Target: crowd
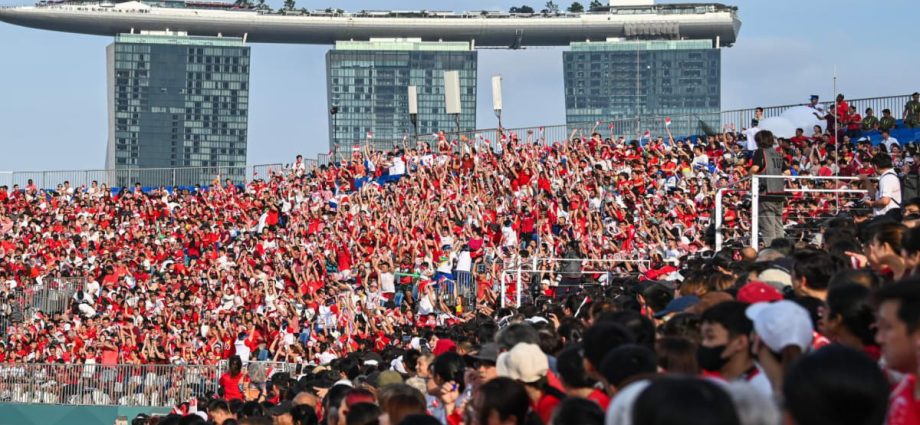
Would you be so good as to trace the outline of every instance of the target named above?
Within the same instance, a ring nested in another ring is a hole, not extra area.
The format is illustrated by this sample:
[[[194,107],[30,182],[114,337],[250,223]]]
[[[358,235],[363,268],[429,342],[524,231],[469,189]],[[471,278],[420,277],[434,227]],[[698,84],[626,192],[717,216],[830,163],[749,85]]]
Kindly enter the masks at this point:
[[[881,423],[891,402],[888,423],[920,423],[913,395],[917,361],[914,346],[920,311],[910,279],[918,263],[920,202],[910,183],[919,180],[920,150],[884,136],[877,146],[860,137],[876,124],[851,133],[852,115],[827,115],[817,107],[816,115],[845,124],[842,131],[814,129],[783,140],[766,131],[729,132],[701,138],[635,140],[573,133],[565,142],[535,143],[534,134],[503,134],[498,141],[438,140],[376,152],[357,146],[348,160],[308,170],[300,156],[291,166],[241,185],[219,179],[205,187],[112,190],[104,185],[0,188],[0,315],[7,318],[0,348],[0,363],[165,364],[230,364],[217,392],[183,405],[175,416],[140,421],[240,423],[480,423],[776,423],[780,404],[794,423]],[[81,277],[85,282],[62,311],[22,310],[16,294],[37,289],[59,277]],[[750,175],[864,176],[853,180],[799,180],[761,185],[760,208],[764,247],[749,247]],[[715,194],[724,187],[724,249],[714,253]],[[302,365],[296,371],[254,376],[246,366],[257,360]],[[907,106],[903,125],[913,126],[920,107]],[[510,270],[527,270],[520,295]],[[838,97],[837,110],[850,108]]]

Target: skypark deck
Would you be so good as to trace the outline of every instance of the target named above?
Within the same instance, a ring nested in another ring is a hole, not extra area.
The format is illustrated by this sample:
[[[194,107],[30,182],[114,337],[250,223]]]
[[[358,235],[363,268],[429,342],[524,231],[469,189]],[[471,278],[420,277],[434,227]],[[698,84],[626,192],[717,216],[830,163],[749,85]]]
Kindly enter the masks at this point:
[[[351,13],[328,9],[315,11],[295,10],[273,12],[265,10],[174,7],[175,2],[145,3],[133,1],[122,3],[47,3],[36,6],[0,8],[0,21],[32,28],[94,35],[113,36],[120,33],[168,30],[203,36],[223,36],[244,37],[248,42],[332,45],[339,40],[367,40],[371,38],[420,38],[425,41],[465,41],[489,47],[566,46],[573,42],[604,41],[610,38],[711,39],[723,48],[734,43],[741,25],[736,8],[719,4],[683,4],[612,8],[585,13],[531,14],[515,14],[493,11],[455,12],[433,11],[364,11]]]

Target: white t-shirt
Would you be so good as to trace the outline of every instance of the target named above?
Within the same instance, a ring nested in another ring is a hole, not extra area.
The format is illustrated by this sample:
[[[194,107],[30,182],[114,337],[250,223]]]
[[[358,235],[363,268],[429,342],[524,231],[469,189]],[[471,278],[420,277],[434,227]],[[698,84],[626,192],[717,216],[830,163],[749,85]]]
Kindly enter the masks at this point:
[[[892,145],[896,145],[900,146],[899,142],[896,138],[892,137],[887,138],[889,139],[883,140],[880,142],[885,146],[887,151],[889,152],[891,151],[891,147]]]
[[[879,185],[876,201],[886,196],[891,200],[886,206],[880,209],[876,208],[874,212],[874,216],[880,216],[886,214],[889,210],[900,208],[902,200],[900,181],[893,170],[888,170],[880,176],[878,185]]]
[[[744,131],[744,135],[746,136],[746,141],[745,150],[749,151],[753,151],[757,150],[757,147],[755,137],[756,134],[762,130],[757,127],[753,127]]]
[[[395,275],[391,272],[385,272],[379,274],[379,280],[381,292],[385,294],[390,293],[395,293]]]
[[[245,364],[249,362],[250,358],[251,351],[249,347],[245,344],[244,340],[237,340],[234,345],[236,354],[240,357],[241,361]]]
[[[461,271],[467,272],[471,271],[472,261],[471,256],[469,251],[461,251],[458,256],[456,270]]]

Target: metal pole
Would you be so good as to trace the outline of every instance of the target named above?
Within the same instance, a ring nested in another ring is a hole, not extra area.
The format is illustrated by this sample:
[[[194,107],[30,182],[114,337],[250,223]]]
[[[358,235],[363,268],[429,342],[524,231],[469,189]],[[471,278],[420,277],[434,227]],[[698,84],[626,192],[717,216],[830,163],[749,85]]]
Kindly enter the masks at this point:
[[[722,220],[723,222],[722,213],[722,199],[725,188],[721,188],[717,190],[715,197],[715,251],[717,252],[721,251],[723,239],[722,230]]]
[[[751,247],[756,250],[758,250],[759,241],[758,239],[759,221],[758,217],[759,213],[759,177],[756,175],[752,175],[752,201],[751,212],[752,216],[751,227]]]
[[[839,176],[839,148],[841,141],[839,135],[839,131],[838,116],[836,98],[838,96],[837,89],[837,70],[835,64],[834,69],[833,83],[834,99],[834,127],[835,149],[835,176]],[[840,197],[838,193],[835,197],[835,215],[839,214],[840,206]]]
[[[505,281],[506,273],[505,271],[502,271],[500,277],[500,295],[499,293],[500,301],[500,305],[503,309],[505,307],[506,303],[505,295],[506,289]]]
[[[521,293],[522,279],[522,271],[520,267],[518,267],[518,270],[516,282],[516,304],[518,308],[520,308],[522,301]]]

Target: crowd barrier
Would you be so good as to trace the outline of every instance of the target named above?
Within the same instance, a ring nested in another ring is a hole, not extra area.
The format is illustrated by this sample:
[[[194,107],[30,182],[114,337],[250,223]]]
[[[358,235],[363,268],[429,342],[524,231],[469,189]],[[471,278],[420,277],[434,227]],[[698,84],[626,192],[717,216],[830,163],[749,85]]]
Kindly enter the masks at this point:
[[[621,253],[611,258],[559,258],[539,257],[521,258],[503,268],[499,282],[501,298],[499,303],[503,308],[512,298],[517,307],[535,300],[544,279],[550,280],[552,285],[570,285],[581,287],[588,285],[607,285],[616,277],[634,275],[651,265],[651,261],[633,254]],[[507,290],[512,283],[514,288],[513,294],[509,294]]]
[[[269,361],[249,361],[243,368],[253,382],[260,383],[264,383],[273,375],[277,373],[287,373],[294,377],[299,374],[301,369],[299,364],[283,362]],[[229,360],[220,360],[217,365],[217,377],[229,371]]]
[[[20,285],[13,289],[0,291],[1,298],[0,303],[0,333],[5,334],[10,325],[31,318],[35,313],[40,312],[50,316],[56,313],[61,313],[69,309],[73,301],[74,294],[83,289],[87,279],[80,277],[46,277],[42,279],[30,282],[24,285]]]
[[[758,246],[760,242],[760,186],[768,179],[784,179],[784,206],[788,215],[783,221],[786,237],[811,243],[815,234],[821,230],[820,222],[834,217],[843,212],[852,212],[852,204],[867,193],[866,189],[854,188],[789,187],[789,183],[794,181],[817,182],[833,181],[846,182],[860,181],[858,177],[822,176],[772,176],[754,175],[735,182],[728,186],[717,189],[715,198],[714,247],[717,253],[730,242],[740,245]],[[789,211],[789,202],[800,202],[810,196],[823,196],[826,207],[817,212],[812,212],[797,210]],[[737,214],[729,224],[725,217],[726,210],[725,197],[727,193],[734,193],[743,198],[742,203],[735,200],[733,204],[738,212],[749,213],[749,217]],[[724,233],[732,232],[728,238]],[[869,178],[872,182],[878,178]]]
[[[0,403],[38,404],[57,404],[103,406],[139,406],[172,407],[197,395],[217,394],[218,366],[186,365],[112,365],[90,364],[0,364]]]

